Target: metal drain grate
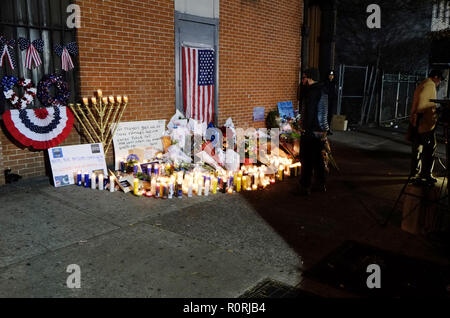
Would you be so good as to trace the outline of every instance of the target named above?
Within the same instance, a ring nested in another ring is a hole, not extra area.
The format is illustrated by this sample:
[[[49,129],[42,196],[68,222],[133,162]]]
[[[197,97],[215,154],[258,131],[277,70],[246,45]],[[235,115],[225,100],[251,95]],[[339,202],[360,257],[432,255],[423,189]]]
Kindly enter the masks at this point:
[[[317,297],[317,296],[307,292],[291,286],[269,279],[266,279],[237,298],[298,298],[313,297]]]

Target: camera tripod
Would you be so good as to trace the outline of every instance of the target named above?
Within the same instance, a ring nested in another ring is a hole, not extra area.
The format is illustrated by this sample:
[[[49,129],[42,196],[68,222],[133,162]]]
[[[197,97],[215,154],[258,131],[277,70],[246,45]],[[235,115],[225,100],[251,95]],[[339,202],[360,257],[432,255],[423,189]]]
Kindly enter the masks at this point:
[[[433,200],[428,198],[431,191],[436,185],[420,185],[422,188],[422,195],[419,195],[412,193],[406,191],[409,184],[413,184],[412,180],[413,178],[412,172],[408,177],[408,178],[395,202],[394,206],[381,225],[385,226],[389,222],[396,210],[400,201],[403,196],[411,196],[419,199],[419,201],[415,208],[410,211],[406,216],[402,216],[402,220],[411,215],[420,205],[427,204],[436,204],[442,206],[447,206],[447,210],[450,205],[450,197],[448,192],[448,185],[450,178],[449,160],[450,150],[450,100],[446,99],[447,100],[430,100],[432,101],[441,104],[443,109],[443,113],[440,120],[443,125],[444,139],[446,158],[445,173],[439,193],[439,197]],[[447,191],[446,195],[442,197],[441,196],[444,191]],[[441,202],[446,199],[447,201],[447,205]]]

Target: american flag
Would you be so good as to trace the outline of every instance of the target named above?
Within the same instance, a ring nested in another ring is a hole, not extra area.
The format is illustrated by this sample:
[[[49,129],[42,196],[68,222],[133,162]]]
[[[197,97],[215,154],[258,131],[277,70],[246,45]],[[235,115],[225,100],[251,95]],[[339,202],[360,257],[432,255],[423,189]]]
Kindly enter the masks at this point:
[[[37,67],[41,65],[42,63],[41,59],[39,55],[39,52],[43,53],[44,41],[40,39],[38,39],[32,42],[24,38],[19,38],[19,46],[22,51],[27,50],[26,54],[25,63],[25,67],[29,69],[32,69],[33,61],[36,67]]]
[[[205,122],[209,123],[213,121],[214,115],[214,97],[215,53],[213,49],[205,49],[182,47],[183,88],[183,94],[185,114],[187,118],[192,118],[201,122]]]

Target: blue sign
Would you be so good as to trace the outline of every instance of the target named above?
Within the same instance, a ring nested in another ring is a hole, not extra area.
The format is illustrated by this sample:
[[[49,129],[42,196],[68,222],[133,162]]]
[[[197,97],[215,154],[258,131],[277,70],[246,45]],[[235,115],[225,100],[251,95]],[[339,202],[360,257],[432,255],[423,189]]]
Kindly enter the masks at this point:
[[[264,121],[265,117],[265,107],[254,107],[253,114],[253,121],[257,122],[260,121]]]
[[[294,116],[294,110],[292,101],[287,101],[283,102],[279,102],[278,105],[278,109],[280,117],[286,119],[293,118]]]

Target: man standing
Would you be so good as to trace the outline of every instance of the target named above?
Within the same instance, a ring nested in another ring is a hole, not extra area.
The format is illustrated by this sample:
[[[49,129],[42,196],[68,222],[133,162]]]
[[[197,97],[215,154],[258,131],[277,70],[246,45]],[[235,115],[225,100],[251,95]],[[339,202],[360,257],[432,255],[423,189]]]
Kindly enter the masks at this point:
[[[328,92],[328,123],[331,123],[332,117],[336,113],[337,109],[337,87],[335,78],[335,74],[333,70],[330,70],[326,84]]]
[[[300,148],[300,159],[302,166],[301,180],[300,181],[302,195],[309,195],[311,191],[311,184],[313,171],[318,185],[317,189],[322,192],[326,192],[325,179],[326,169],[323,154],[325,147],[327,133],[329,129],[328,120],[328,94],[326,85],[319,82],[319,71],[316,69],[309,69],[304,72],[308,84],[308,88],[301,111],[301,120],[302,132]]]
[[[432,185],[438,181],[432,177],[432,173],[434,162],[434,154],[437,146],[435,133],[435,129],[437,121],[436,108],[436,104],[429,99],[436,99],[436,89],[443,78],[442,72],[438,70],[432,70],[427,78],[420,83],[415,90],[411,111],[410,122],[415,132],[412,138],[412,150],[411,173],[414,182],[417,183]]]

